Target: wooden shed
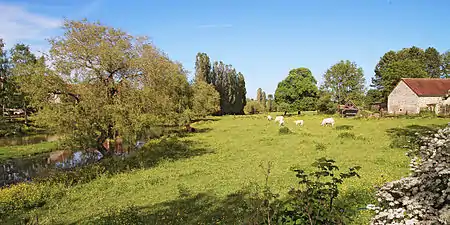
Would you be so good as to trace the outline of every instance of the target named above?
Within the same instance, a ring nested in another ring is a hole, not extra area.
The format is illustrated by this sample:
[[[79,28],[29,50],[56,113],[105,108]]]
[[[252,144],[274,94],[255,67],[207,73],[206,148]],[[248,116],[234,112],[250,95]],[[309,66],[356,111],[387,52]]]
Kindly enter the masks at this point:
[[[344,104],[346,105],[339,105],[339,109],[338,110],[341,115],[341,116],[345,117],[350,116],[356,116],[359,110],[355,104],[351,101],[349,101]]]

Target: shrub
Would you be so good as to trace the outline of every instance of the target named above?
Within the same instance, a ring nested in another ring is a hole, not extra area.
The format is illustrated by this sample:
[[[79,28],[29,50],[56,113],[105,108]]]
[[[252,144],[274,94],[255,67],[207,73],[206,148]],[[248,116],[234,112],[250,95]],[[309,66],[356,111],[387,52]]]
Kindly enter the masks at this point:
[[[355,176],[359,177],[357,171],[361,168],[358,166],[350,168],[348,172],[336,174],[340,170],[335,164],[334,160],[323,158],[319,158],[315,163],[311,164],[318,169],[314,172],[308,173],[301,169],[295,168],[294,171],[299,179],[300,188],[289,191],[289,197],[284,206],[284,208],[279,217],[277,222],[284,224],[344,224],[347,216],[340,210],[335,208],[333,204],[339,194],[338,185],[343,183],[344,180]]]
[[[450,128],[440,129],[436,134],[422,138],[422,144],[417,153],[415,149],[410,150],[412,157],[410,166],[412,173],[410,176],[393,182],[386,183],[377,193],[379,204],[381,208],[372,220],[372,224],[447,224],[450,211],[448,204],[450,196]]]
[[[290,134],[291,132],[288,127],[283,127],[285,126],[279,128],[279,134]]]
[[[264,108],[263,107],[259,102],[255,101],[250,101],[245,105],[244,110],[246,114],[258,114],[262,112]]]

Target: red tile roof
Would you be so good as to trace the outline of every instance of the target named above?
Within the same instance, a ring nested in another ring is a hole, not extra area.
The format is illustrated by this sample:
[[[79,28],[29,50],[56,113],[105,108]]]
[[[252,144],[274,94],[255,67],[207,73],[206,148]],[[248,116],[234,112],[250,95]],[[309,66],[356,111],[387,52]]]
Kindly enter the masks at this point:
[[[404,81],[407,86],[419,96],[443,96],[449,92],[450,88],[450,79],[430,78],[403,78],[400,80]]]

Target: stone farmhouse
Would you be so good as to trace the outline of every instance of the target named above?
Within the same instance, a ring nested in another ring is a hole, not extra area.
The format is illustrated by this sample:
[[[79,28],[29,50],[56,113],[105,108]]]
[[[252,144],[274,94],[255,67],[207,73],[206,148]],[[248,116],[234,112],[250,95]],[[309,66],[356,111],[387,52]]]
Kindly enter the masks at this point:
[[[449,99],[450,93],[450,79],[430,78],[402,78],[395,88],[393,90],[388,97],[388,113],[393,114],[416,114],[423,110],[427,110],[435,112],[436,114],[441,113],[449,114],[450,97]]]

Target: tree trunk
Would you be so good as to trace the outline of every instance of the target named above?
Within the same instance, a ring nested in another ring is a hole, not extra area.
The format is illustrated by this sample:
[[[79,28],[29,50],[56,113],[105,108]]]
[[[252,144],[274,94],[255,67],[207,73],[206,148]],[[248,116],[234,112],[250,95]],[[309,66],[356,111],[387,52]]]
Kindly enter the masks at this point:
[[[286,116],[287,112],[288,111],[284,111],[284,116]]]
[[[301,115],[301,111],[298,111],[298,115]]]

